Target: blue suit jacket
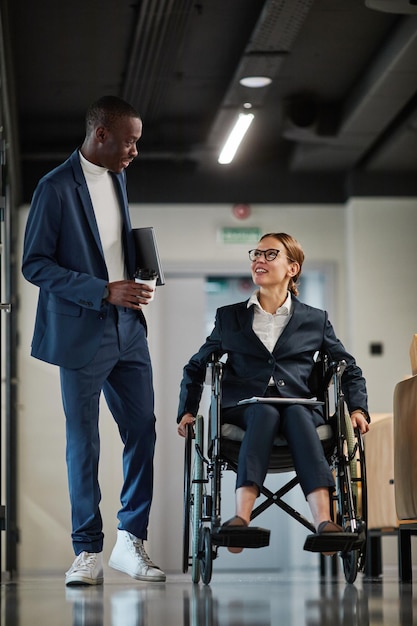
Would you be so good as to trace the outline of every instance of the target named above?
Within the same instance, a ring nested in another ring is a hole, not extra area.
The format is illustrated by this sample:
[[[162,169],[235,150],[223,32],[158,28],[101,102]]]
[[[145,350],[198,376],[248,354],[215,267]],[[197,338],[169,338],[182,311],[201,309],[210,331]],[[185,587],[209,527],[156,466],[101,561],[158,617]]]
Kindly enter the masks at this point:
[[[41,179],[34,193],[26,227],[22,271],[26,279],[40,288],[31,355],[42,360],[68,368],[79,368],[88,363],[94,356],[102,339],[107,311],[107,305],[102,306],[102,296],[109,279],[92,204],[77,149],[66,161]],[[135,250],[129,214],[124,173],[113,175],[116,191],[119,198],[123,223],[123,244],[128,275],[132,279],[136,263]],[[145,324],[143,315],[139,314],[140,321]]]
[[[367,412],[367,400],[366,385],[360,369],[335,334],[326,312],[302,303],[292,295],[293,308],[292,317],[283,331],[271,354],[252,329],[254,307],[247,308],[247,301],[223,307],[217,310],[214,329],[204,344],[184,368],[183,379],[181,383],[178,421],[186,411],[196,416],[200,400],[207,366],[213,351],[220,357],[227,352],[227,361],[224,369],[222,389],[222,404],[224,408],[235,406],[239,400],[255,396],[264,396],[271,377],[275,380],[279,394],[283,397],[300,397],[307,398],[317,394],[311,387],[311,377],[314,365],[314,356],[317,351],[327,353],[332,361],[346,360],[347,365],[342,378],[342,386],[349,411],[359,407]]]

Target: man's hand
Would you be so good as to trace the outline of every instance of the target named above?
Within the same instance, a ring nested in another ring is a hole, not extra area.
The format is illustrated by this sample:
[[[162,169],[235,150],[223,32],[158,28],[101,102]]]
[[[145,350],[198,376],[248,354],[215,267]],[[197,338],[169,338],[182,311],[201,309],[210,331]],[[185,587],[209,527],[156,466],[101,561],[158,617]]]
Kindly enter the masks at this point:
[[[137,283],[133,280],[123,280],[108,283],[109,294],[107,298],[108,302],[114,305],[140,310],[143,305],[147,305],[153,291],[152,287],[145,284]]]

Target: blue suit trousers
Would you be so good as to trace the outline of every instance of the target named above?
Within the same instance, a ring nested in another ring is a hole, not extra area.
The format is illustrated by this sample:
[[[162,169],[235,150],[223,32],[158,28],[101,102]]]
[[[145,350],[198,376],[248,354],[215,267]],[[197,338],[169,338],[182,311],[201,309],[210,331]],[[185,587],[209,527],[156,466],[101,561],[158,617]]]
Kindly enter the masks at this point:
[[[60,368],[61,390],[66,422],[66,456],[72,516],[72,540],[76,556],[83,551],[101,552],[103,545],[102,519],[99,506],[101,498],[98,474],[100,448],[99,425],[99,403],[102,390],[118,428],[123,444],[123,484],[121,492],[121,507],[118,514],[119,528],[130,532],[139,538],[146,539],[153,488],[153,461],[156,435],[155,430],[154,397],[151,364],[145,330],[135,311],[106,304],[108,311],[103,341],[93,360],[87,365],[79,369]]]

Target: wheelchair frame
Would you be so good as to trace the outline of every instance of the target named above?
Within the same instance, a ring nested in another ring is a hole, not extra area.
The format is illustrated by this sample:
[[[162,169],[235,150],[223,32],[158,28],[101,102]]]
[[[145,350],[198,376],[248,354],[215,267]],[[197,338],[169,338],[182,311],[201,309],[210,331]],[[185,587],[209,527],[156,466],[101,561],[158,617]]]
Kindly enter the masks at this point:
[[[296,476],[274,493],[262,485],[261,492],[265,498],[252,512],[251,521],[274,503],[313,533],[306,537],[304,549],[315,552],[337,552],[341,558],[346,582],[353,583],[359,571],[363,571],[365,566],[367,506],[366,471],[363,441],[358,429],[353,430],[350,418],[346,413],[341,383],[345,362],[327,364],[323,359],[323,372],[321,388],[318,397],[323,401],[326,420],[333,423],[333,436],[324,448],[327,459],[335,474],[335,489],[331,496],[331,518],[343,528],[343,533],[317,534],[312,523],[284,501],[283,497],[300,482]],[[205,585],[211,582],[213,560],[217,558],[219,547],[237,546],[254,548],[268,546],[270,531],[259,527],[221,527],[221,477],[224,470],[229,469],[237,472],[237,454],[226,450],[225,440],[221,435],[221,389],[223,364],[215,359],[208,366],[211,370],[211,400],[206,454],[204,450],[204,419],[200,414],[196,418],[194,428],[188,426],[185,440],[184,471],[183,569],[184,574],[192,566],[192,581],[197,584],[201,578]],[[275,467],[271,472],[284,472],[293,471],[293,467],[288,467],[288,458],[282,467]],[[332,388],[334,413],[330,416],[330,393]],[[275,447],[278,460],[280,456],[279,447]]]

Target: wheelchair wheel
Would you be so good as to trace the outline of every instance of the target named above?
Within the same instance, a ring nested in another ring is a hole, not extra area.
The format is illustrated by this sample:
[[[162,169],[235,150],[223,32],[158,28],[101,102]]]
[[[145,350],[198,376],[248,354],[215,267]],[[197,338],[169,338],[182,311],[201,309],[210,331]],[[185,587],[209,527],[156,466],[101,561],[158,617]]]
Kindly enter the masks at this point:
[[[363,570],[365,565],[367,506],[366,475],[363,442],[362,437],[358,430],[354,432],[349,416],[345,416],[345,435],[346,441],[345,460],[340,462],[344,466],[339,468],[338,477],[339,488],[338,499],[338,523],[348,532],[356,532],[357,540],[349,551],[339,553],[342,559],[345,581],[352,584],[356,579],[358,572]]]
[[[203,583],[207,585],[210,583],[212,574],[212,563],[213,559],[212,550],[212,544],[211,533],[210,528],[204,527],[201,534],[200,557],[200,561],[201,575]]]
[[[188,426],[185,441],[184,472],[184,505],[183,528],[183,572],[187,573],[190,563],[190,541],[191,543],[191,554],[192,576],[193,582],[199,582],[200,576],[200,564],[198,559],[199,545],[199,536],[201,523],[203,492],[203,462],[201,457],[196,451],[193,455],[193,450],[198,446],[202,451],[203,441],[203,417],[197,416],[195,424],[195,435],[194,440],[192,428]]]
[[[193,439],[191,426],[186,429],[184,460],[184,489],[183,512],[183,552],[182,569],[183,573],[188,572],[189,562],[190,527],[191,486],[191,470],[192,448],[192,443]]]
[[[341,555],[343,566],[343,570],[346,582],[350,584],[354,583],[357,577],[358,572],[358,568],[359,550],[353,550],[346,553],[342,553]]]
[[[199,556],[200,536],[202,525],[201,525],[203,498],[203,486],[204,472],[202,456],[203,448],[203,417],[198,415],[195,424],[195,450],[193,468],[191,510],[191,517],[192,539],[191,543],[192,555],[192,581],[198,584],[200,577],[200,565]]]

